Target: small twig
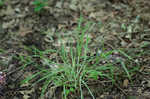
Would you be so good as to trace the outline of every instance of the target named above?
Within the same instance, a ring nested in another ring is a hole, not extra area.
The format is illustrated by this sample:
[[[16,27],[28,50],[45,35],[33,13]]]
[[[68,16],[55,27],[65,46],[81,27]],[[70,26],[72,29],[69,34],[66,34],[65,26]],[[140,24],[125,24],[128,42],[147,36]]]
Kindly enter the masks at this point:
[[[150,29],[146,29],[148,30],[139,31],[127,32],[121,32],[121,34],[129,34],[134,33],[145,32],[149,32],[150,30]]]
[[[32,87],[30,86],[22,86],[24,87],[14,88],[9,89],[6,91],[22,91],[27,90],[31,90]]]
[[[121,91],[122,91],[123,94],[127,96],[127,93],[116,84],[113,84]]]
[[[5,74],[8,76],[16,72],[17,71],[21,70],[21,68],[17,68],[17,69],[11,71]]]

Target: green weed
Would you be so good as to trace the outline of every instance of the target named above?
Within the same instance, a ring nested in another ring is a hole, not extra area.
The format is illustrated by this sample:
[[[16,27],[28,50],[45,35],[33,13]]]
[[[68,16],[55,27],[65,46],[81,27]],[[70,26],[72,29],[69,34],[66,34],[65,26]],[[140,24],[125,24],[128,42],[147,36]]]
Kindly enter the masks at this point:
[[[1,7],[4,3],[4,0],[0,0],[0,5]]]
[[[79,20],[77,30],[76,28],[77,38],[77,44],[74,48],[74,46],[70,46],[69,52],[67,52],[64,45],[61,46],[60,49],[54,50],[56,49],[51,49],[43,51],[41,51],[35,48],[31,49],[33,54],[31,58],[30,56],[25,62],[21,56],[20,57],[24,63],[33,63],[32,65],[38,69],[39,71],[31,76],[25,79],[20,83],[22,84],[27,83],[33,79],[38,78],[35,82],[33,82],[32,86],[41,82],[42,81],[44,81],[43,86],[41,92],[41,98],[43,97],[45,93],[48,88],[48,86],[55,87],[53,88],[61,87],[63,88],[62,97],[66,99],[68,98],[70,94],[75,94],[79,92],[80,92],[81,98],[82,99],[84,99],[83,91],[83,87],[87,89],[92,98],[95,99],[95,98],[92,92],[89,87],[88,83],[89,79],[98,80],[100,80],[107,79],[112,81],[112,83],[115,83],[116,78],[115,76],[119,75],[119,72],[115,72],[120,70],[119,69],[118,67],[111,63],[104,64],[100,64],[101,61],[107,59],[107,57],[113,53],[113,51],[103,52],[93,57],[91,56],[87,56],[90,51],[89,47],[88,46],[90,39],[86,34],[91,24],[90,23],[85,25],[86,26],[82,26],[83,18],[82,16]],[[130,72],[127,68],[123,62],[121,62],[121,64],[128,78],[131,79]],[[53,54],[57,52],[57,56],[55,61],[46,56]],[[120,51],[123,55],[132,60],[132,58],[126,54],[124,52]],[[37,63],[36,58],[42,63]]]
[[[35,12],[39,12],[41,10],[46,6],[47,6],[47,1],[49,0],[34,0],[33,5],[35,6],[34,10]]]

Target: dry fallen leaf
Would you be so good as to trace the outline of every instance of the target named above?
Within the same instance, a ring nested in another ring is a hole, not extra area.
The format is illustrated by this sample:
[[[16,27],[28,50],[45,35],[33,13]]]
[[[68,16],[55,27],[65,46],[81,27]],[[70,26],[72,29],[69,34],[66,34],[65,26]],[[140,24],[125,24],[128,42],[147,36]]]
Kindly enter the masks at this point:
[[[126,88],[128,87],[129,81],[130,80],[126,79],[123,81],[123,87]]]
[[[139,71],[142,72],[145,68],[145,66],[142,66]]]
[[[20,36],[24,36],[29,33],[33,33],[31,32],[33,31],[21,25],[19,31]]]

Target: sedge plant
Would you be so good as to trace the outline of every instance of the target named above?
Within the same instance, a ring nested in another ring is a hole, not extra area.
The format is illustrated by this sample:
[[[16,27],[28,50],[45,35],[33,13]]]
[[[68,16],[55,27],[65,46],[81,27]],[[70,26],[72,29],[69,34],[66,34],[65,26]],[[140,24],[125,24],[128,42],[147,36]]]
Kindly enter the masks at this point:
[[[32,83],[32,86],[41,82],[43,83],[42,89],[41,92],[41,98],[43,97],[45,93],[49,86],[53,87],[54,88],[62,87],[62,98],[64,99],[68,99],[69,95],[72,94],[80,93],[80,95],[81,99],[84,99],[83,90],[84,92],[83,88],[86,88],[93,99],[95,99],[95,98],[92,91],[91,91],[88,83],[89,79],[97,80],[105,78],[110,80],[115,83],[115,77],[113,76],[117,75],[117,70],[119,71],[118,67],[111,63],[105,64],[100,64],[101,60],[106,59],[110,55],[111,55],[113,51],[103,52],[101,54],[97,54],[93,57],[87,55],[91,52],[88,46],[89,44],[90,39],[86,34],[90,26],[90,23],[85,25],[86,26],[82,26],[83,18],[82,16],[79,20],[78,25],[76,30],[77,36],[76,40],[77,44],[75,47],[71,45],[69,51],[66,51],[65,47],[66,46],[62,44],[62,46],[58,49],[51,49],[43,51],[41,51],[35,48],[32,50],[34,54],[32,57],[37,58],[41,60],[43,64],[34,64],[37,62],[30,62],[36,67],[38,71],[34,74],[32,76],[28,77],[22,81],[21,80],[21,84],[27,83],[33,79],[38,77],[38,79]],[[56,60],[53,60],[46,56],[53,53],[57,53],[57,55]],[[130,79],[130,75],[125,65],[122,62],[123,68],[127,74],[127,75]],[[93,62],[92,64],[90,63]]]

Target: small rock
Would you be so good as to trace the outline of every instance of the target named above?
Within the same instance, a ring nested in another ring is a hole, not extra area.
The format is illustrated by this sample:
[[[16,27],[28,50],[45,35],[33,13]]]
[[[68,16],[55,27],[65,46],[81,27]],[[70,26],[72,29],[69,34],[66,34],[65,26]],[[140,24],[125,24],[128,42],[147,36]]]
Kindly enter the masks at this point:
[[[57,8],[62,8],[62,2],[57,2],[56,5]]]
[[[15,12],[18,13],[22,12],[21,11],[19,8],[15,8]]]
[[[124,41],[122,41],[121,44],[124,48],[125,47],[127,46],[127,43]]]
[[[148,87],[150,88],[150,81],[149,79],[147,86]]]

